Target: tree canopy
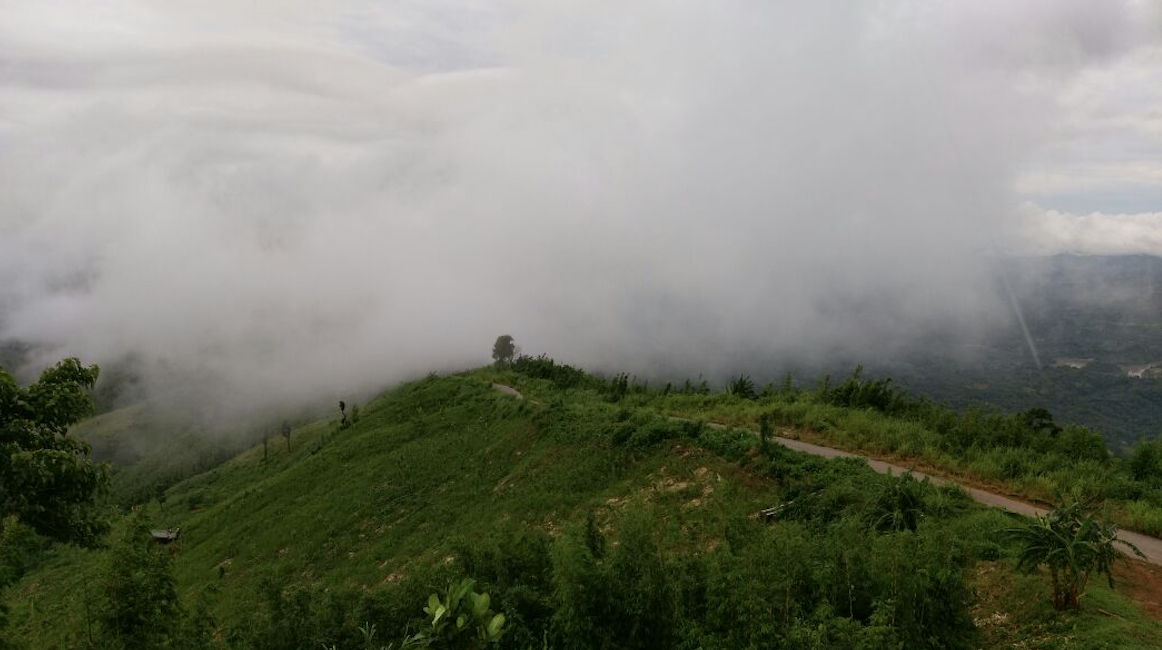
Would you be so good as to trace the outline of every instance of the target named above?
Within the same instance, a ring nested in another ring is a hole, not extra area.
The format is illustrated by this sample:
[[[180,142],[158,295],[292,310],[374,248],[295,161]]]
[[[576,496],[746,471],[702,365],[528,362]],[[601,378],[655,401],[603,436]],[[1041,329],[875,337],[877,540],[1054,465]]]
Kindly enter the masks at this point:
[[[94,513],[94,500],[108,485],[108,468],[89,459],[92,448],[86,443],[67,435],[68,427],[92,413],[93,403],[90,393],[100,372],[96,365],[84,366],[76,358],[69,358],[44,371],[37,382],[22,389],[8,371],[0,366],[0,517],[13,516],[48,538],[86,545],[95,543],[105,528]]]
[[[513,337],[509,335],[501,335],[496,340],[493,347],[492,356],[493,360],[498,364],[507,363],[511,363],[516,353],[516,348]]]

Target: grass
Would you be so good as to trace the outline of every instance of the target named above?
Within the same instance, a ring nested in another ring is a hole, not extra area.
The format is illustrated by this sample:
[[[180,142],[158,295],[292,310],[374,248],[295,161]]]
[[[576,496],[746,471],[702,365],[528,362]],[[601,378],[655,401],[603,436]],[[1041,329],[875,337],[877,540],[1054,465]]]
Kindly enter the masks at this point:
[[[175,565],[176,583],[186,603],[205,601],[223,631],[241,624],[261,601],[264,580],[274,578],[324,590],[372,592],[455,561],[457,551],[486,537],[540,531],[552,537],[593,515],[598,526],[608,531],[628,504],[649,504],[668,547],[697,553],[717,547],[740,521],[751,527],[757,510],[781,503],[787,486],[766,472],[753,438],[719,430],[705,431],[698,444],[679,436],[669,415],[754,427],[764,406],[747,400],[683,394],[660,402],[634,393],[615,405],[591,388],[558,389],[549,381],[488,368],[449,377],[430,377],[398,387],[365,405],[360,420],[341,432],[335,419],[316,420],[295,428],[289,450],[282,438],[272,438],[266,459],[260,445],[250,447],[228,461],[173,485],[148,510],[157,526],[182,528],[182,546]],[[984,647],[1150,647],[1162,647],[1162,628],[1123,594],[1094,585],[1080,615],[1052,613],[1042,579],[1012,574],[1009,551],[988,536],[1008,523],[1004,514],[972,508],[950,526],[975,557],[991,558],[975,569],[975,612]],[[10,635],[32,649],[82,646],[87,634],[86,602],[98,597],[104,552],[57,547],[45,565],[7,590]],[[896,437],[880,435],[885,423],[875,414],[802,406],[795,411],[818,437],[883,454],[911,454],[935,465],[948,462],[920,430],[904,429]],[[107,414],[90,431],[112,431],[137,421],[141,414],[132,410]],[[838,461],[803,461],[798,472],[824,467],[838,476],[867,471]],[[492,381],[513,385],[525,394],[520,400],[491,389]],[[859,498],[856,492],[836,499]]]
[[[593,509],[608,509],[637,496],[680,511],[689,529],[714,529],[716,519],[739,510],[755,511],[769,504],[771,483],[749,477],[734,464],[695,449],[679,457],[661,448],[635,455],[601,442],[617,409],[597,399],[577,399],[539,407],[496,392],[481,376],[431,378],[404,386],[366,405],[359,423],[338,433],[334,421],[317,421],[294,430],[291,451],[279,439],[263,462],[261,444],[211,470],[176,484],[150,512],[157,526],[182,528],[182,545],[175,569],[178,586],[187,601],[209,596],[212,613],[228,628],[254,607],[263,577],[292,575],[303,582],[346,589],[369,589],[407,574],[415,566],[443,561],[456,543],[485,531],[539,529],[553,533]],[[20,634],[44,642],[40,647],[64,646],[81,638],[84,607],[77,584],[98,584],[101,553],[71,550],[15,586],[8,596],[13,603],[54,602],[52,615],[34,606],[15,608],[10,619]],[[706,482],[694,475],[702,467],[701,477],[710,476],[747,486],[740,491],[715,485],[716,492],[704,493]],[[727,494],[730,504],[702,508],[721,499]]]
[[[775,435],[808,441],[916,468],[930,474],[946,476],[1045,505],[1056,503],[1061,495],[1074,493],[1107,501],[1113,522],[1124,528],[1156,536],[1162,535],[1162,491],[1133,483],[1118,458],[1102,462],[1089,459],[1074,459],[1055,453],[1047,453],[1024,447],[973,447],[949,451],[946,440],[921,422],[891,416],[869,409],[846,408],[817,402],[807,394],[796,400],[770,399],[749,400],[726,394],[633,395],[637,405],[671,417],[698,420],[757,430],[760,415],[771,412],[783,426]],[[1141,494],[1127,499],[1124,494]]]
[[[1013,571],[1011,563],[1006,561],[979,562],[974,572],[974,587],[979,599],[973,607],[974,620],[980,632],[980,649],[1025,648],[1032,650],[1074,649],[1079,650],[1151,650],[1162,646],[1162,627],[1143,613],[1138,605],[1122,592],[1115,591],[1097,580],[1090,583],[1080,612],[1056,612],[1046,594],[1046,576],[1021,574]]]
[[[235,422],[218,427],[185,412],[162,412],[156,405],[141,403],[103,413],[78,424],[69,433],[87,442],[93,447],[93,459],[111,464],[113,470],[108,502],[123,507],[146,502],[164,494],[165,490],[183,479],[210,469],[231,458],[261,438],[260,431],[273,429],[274,425],[268,422]],[[282,441],[276,437],[272,442]]]

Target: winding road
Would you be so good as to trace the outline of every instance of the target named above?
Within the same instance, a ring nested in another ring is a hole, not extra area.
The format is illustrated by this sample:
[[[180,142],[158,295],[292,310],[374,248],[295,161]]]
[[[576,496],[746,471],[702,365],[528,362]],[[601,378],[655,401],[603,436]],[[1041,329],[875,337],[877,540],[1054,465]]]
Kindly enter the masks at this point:
[[[1025,516],[1044,516],[1048,510],[992,492],[962,485],[945,478],[934,476],[879,460],[869,458],[841,450],[782,437],[774,436],[771,440],[791,449],[822,457],[843,457],[860,458],[866,461],[873,470],[880,473],[891,473],[897,475],[908,472],[918,479],[927,478],[936,484],[957,484],[976,502],[1003,509],[1009,512]],[[1140,550],[1150,564],[1162,565],[1162,539],[1126,530],[1118,530],[1118,538],[1132,544]],[[1123,546],[1118,549],[1134,558],[1133,552]]]
[[[842,457],[863,459],[875,471],[881,473],[891,473],[897,475],[908,472],[918,479],[927,478],[935,484],[958,484],[974,501],[990,506],[1001,508],[1009,512],[1025,516],[1044,516],[1048,510],[992,492],[962,485],[945,478],[930,475],[908,468],[838,449],[773,435],[771,440],[790,449],[813,455],[830,458]],[[1138,548],[1149,563],[1162,566],[1162,539],[1126,530],[1118,530],[1118,539],[1128,542]],[[510,386],[493,382],[494,389],[522,400],[524,395]],[[1118,546],[1119,550],[1128,555],[1134,557],[1131,551],[1123,546]],[[709,427],[727,428],[724,424],[708,423]]]

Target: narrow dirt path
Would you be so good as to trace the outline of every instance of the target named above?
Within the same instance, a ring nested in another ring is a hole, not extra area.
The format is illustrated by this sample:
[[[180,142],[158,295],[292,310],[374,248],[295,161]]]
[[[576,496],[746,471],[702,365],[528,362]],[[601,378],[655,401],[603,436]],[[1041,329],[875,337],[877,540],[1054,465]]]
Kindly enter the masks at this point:
[[[1024,516],[1039,516],[1047,514],[1048,510],[1011,498],[977,488],[961,485],[952,480],[927,474],[908,468],[834,448],[778,436],[772,436],[771,440],[790,449],[822,457],[831,458],[843,457],[864,459],[874,471],[883,474],[890,473],[897,475],[909,472],[918,479],[927,478],[936,484],[958,484],[976,502],[995,507]],[[1118,530],[1118,538],[1132,544],[1138,548],[1149,563],[1162,566],[1162,539],[1126,530]],[[512,387],[493,382],[492,388],[523,400],[523,395]],[[1134,558],[1131,551],[1119,545],[1119,550]],[[728,428],[724,424],[706,423],[716,428]]]

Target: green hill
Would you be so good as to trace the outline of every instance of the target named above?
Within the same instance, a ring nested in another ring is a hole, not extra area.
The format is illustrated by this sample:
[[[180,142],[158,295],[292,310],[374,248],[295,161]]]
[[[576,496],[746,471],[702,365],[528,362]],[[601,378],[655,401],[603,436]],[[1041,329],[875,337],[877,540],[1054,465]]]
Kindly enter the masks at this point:
[[[151,404],[144,402],[102,413],[73,427],[69,433],[92,445],[94,459],[111,465],[113,472],[109,500],[117,505],[125,506],[146,502],[164,493],[165,489],[184,478],[219,465],[252,444],[255,435],[236,430],[231,437],[212,430],[189,415],[163,413]]]
[[[116,607],[126,581],[165,586],[168,574],[185,615],[156,647],[303,648],[364,648],[372,624],[385,644],[420,628],[429,593],[469,576],[508,617],[503,647],[610,648],[906,648],[1046,647],[1162,647],[1162,628],[1125,596],[1093,581],[1081,613],[1054,613],[1041,578],[1016,574],[1001,532],[1017,520],[974,506],[959,490],[874,474],[858,461],[814,459],[777,447],[766,449],[750,431],[713,428],[665,413],[751,423],[762,402],[739,395],[676,395],[603,380],[545,361],[505,371],[488,369],[409,383],[366,404],[346,428],[334,420],[318,420],[293,430],[290,446],[272,443],[265,459],[260,445],[166,490],[163,500],[119,522],[105,551],[55,547],[41,553],[38,566],[6,591],[8,641],[21,648],[115,647]],[[153,547],[138,525],[181,529],[180,548]],[[523,399],[493,389],[493,381],[517,387]],[[835,406],[823,415],[860,414],[867,410]],[[773,507],[778,511],[769,522],[758,511]],[[132,419],[130,411],[104,417]]]

